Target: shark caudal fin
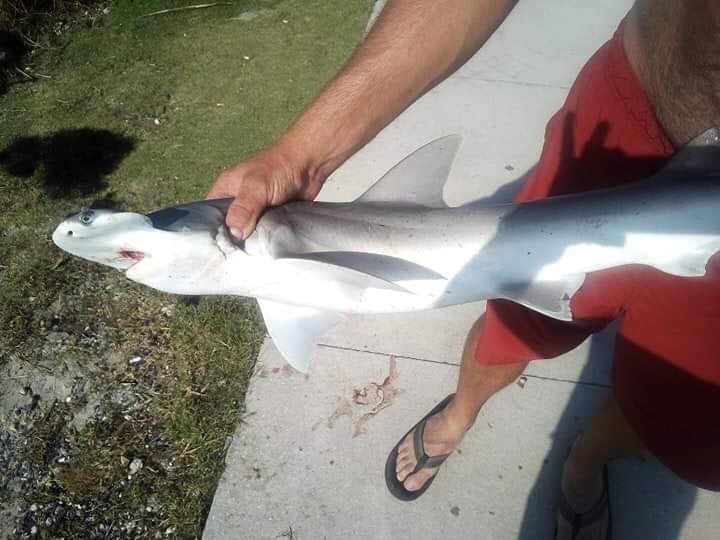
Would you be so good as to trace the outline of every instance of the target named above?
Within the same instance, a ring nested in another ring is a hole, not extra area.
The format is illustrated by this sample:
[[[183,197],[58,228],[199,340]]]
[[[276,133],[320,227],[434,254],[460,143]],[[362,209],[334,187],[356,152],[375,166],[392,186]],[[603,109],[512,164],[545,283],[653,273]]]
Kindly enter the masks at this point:
[[[323,334],[342,320],[342,315],[334,312],[305,307],[284,304],[272,301],[258,299],[267,330],[277,349],[290,365],[297,370],[303,373],[307,372],[313,347]]]
[[[401,206],[412,205],[417,205],[429,207],[446,207],[443,197],[443,189],[456,155],[462,142],[462,137],[458,135],[450,135],[435,140],[418,149],[398,163],[354,202],[361,203],[394,203]]]

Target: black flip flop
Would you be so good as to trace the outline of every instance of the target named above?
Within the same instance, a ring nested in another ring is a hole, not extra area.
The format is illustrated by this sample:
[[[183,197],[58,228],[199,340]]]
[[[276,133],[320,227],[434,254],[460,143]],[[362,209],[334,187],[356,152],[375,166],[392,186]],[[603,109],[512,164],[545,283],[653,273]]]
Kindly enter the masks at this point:
[[[603,518],[607,512],[608,521],[607,532],[604,540],[610,540],[612,536],[612,517],[610,508],[609,497],[608,469],[606,465],[603,469],[603,491],[598,501],[587,511],[581,514],[576,513],[572,508],[562,491],[558,509],[560,514],[572,527],[571,539],[575,540],[583,527],[595,523]],[[555,537],[557,537],[557,525],[556,527]]]
[[[399,446],[409,433],[415,431],[413,436],[415,455],[417,463],[411,474],[415,473],[423,468],[433,468],[438,467],[449,457],[451,453],[434,456],[428,456],[425,452],[423,441],[424,428],[428,418],[443,410],[456,394],[451,394],[439,403],[402,437],[391,451],[387,459],[385,469],[385,478],[388,489],[395,497],[403,501],[411,501],[420,497],[431,485],[438,473],[432,476],[419,490],[412,491],[406,490],[402,482],[397,479],[396,464]]]

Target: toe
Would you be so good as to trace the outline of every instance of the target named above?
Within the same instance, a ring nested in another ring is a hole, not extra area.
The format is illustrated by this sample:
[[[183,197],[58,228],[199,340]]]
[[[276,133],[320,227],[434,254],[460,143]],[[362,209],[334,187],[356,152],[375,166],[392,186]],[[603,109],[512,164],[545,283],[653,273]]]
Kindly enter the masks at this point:
[[[408,443],[408,438],[402,441],[398,448],[398,452],[396,460],[396,470],[399,474],[400,471],[409,467],[411,470],[414,466],[414,454],[413,449]]]
[[[406,490],[411,491],[415,491],[421,489],[429,479],[430,477],[434,475],[434,470],[424,469],[414,474],[410,475],[404,482],[404,486]]]
[[[408,476],[413,472],[414,466],[410,462],[406,462],[397,472],[397,478],[400,482],[404,482]]]
[[[417,490],[416,483],[416,475],[412,475],[403,481],[403,485],[406,490],[409,491],[415,491]]]
[[[414,466],[411,459],[409,455],[405,455],[403,456],[399,456],[396,462],[396,471],[399,471],[409,465]]]

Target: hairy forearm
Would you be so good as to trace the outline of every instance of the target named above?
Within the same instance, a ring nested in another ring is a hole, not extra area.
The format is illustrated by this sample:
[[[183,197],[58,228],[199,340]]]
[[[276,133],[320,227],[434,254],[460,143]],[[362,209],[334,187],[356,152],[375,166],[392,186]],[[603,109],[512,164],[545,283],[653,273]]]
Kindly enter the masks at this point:
[[[306,161],[307,182],[318,184],[423,93],[457,69],[481,47],[513,7],[518,0],[390,0],[371,31],[336,77],[329,82],[317,98],[281,139],[280,144]]]

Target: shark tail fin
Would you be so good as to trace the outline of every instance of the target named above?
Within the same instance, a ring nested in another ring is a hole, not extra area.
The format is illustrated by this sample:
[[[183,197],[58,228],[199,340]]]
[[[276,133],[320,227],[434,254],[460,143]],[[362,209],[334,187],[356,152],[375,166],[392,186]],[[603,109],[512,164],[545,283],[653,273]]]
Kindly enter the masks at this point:
[[[457,153],[463,141],[461,135],[450,135],[435,140],[423,146],[399,162],[354,202],[363,203],[393,203],[403,206],[408,204],[439,208],[446,207],[443,197],[443,189]]]

